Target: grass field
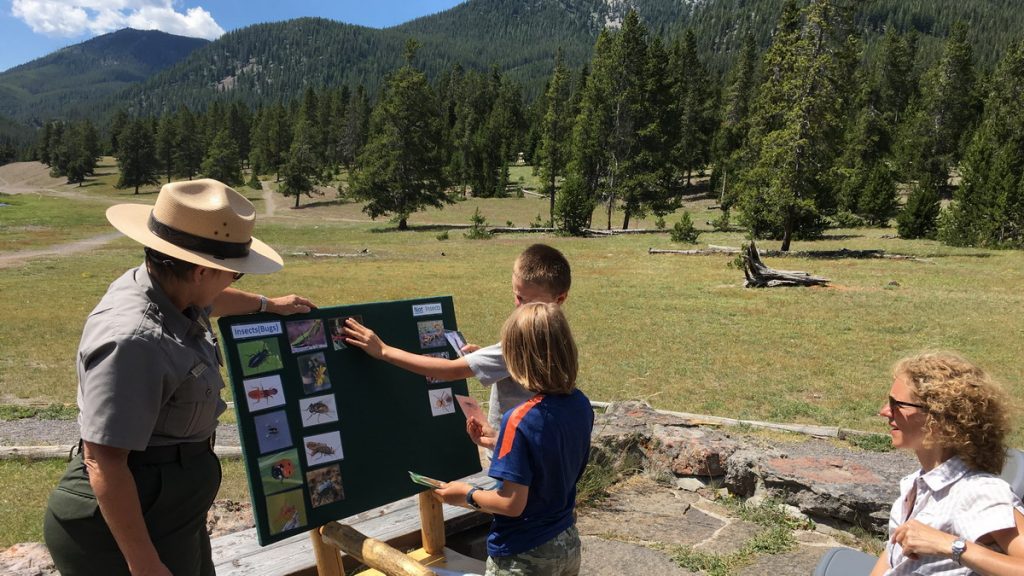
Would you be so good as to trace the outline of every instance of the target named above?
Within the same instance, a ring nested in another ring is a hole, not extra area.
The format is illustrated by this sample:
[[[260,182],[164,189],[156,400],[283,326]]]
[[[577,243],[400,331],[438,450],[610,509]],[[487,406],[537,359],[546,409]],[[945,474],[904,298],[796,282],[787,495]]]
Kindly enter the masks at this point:
[[[488,240],[468,240],[461,229],[478,207],[490,224],[526,226],[538,216],[547,220],[546,198],[471,199],[410,216],[410,231],[398,232],[394,223],[368,220],[359,204],[329,195],[302,199],[302,209],[289,209],[294,200],[275,195],[274,216],[259,218],[255,234],[283,253],[285,270],[270,276],[247,275],[238,287],[270,295],[298,292],[325,306],[446,294],[453,295],[461,331],[474,343],[491,344],[512,306],[510,271],[515,255],[532,242],[548,242],[565,252],[573,267],[573,287],[566,308],[581,352],[580,387],[594,400],[645,399],[658,408],[748,419],[829,425],[884,432],[884,421],[876,415],[891,382],[890,367],[901,356],[925,349],[953,348],[976,360],[1003,381],[1016,399],[1024,392],[1024,366],[1019,361],[1024,340],[1024,252],[949,248],[935,242],[898,240],[893,229],[834,230],[817,242],[794,242],[793,250],[876,249],[921,256],[923,260],[765,258],[769,267],[803,270],[832,279],[828,288],[751,290],[742,288],[743,276],[727,256],[648,255],[648,247],[675,248],[667,233],[591,238],[569,238],[537,234],[498,235]],[[122,238],[90,252],[31,261],[0,270],[0,403],[73,403],[75,396],[74,356],[84,319],[113,279],[142,260],[139,246]],[[96,205],[119,201],[153,202],[153,193],[134,198],[104,182],[81,189],[89,197],[73,210],[45,210],[45,197],[26,204],[34,212],[33,228],[20,231],[16,244],[5,235],[17,211],[0,207],[0,255],[42,242],[111,231],[96,223]],[[705,231],[699,244],[740,246],[744,234]],[[700,229],[715,215],[706,200],[685,204]],[[358,258],[311,258],[299,253],[355,253],[365,248],[371,256]],[[483,388],[473,380],[470,389],[479,400],[487,400]],[[262,192],[245,189],[263,211]],[[630,224],[634,228],[654,228],[652,218]],[[1021,447],[1024,435],[1017,430],[1012,443]],[[604,228],[603,212],[594,223]],[[679,216],[666,217],[669,227]]]

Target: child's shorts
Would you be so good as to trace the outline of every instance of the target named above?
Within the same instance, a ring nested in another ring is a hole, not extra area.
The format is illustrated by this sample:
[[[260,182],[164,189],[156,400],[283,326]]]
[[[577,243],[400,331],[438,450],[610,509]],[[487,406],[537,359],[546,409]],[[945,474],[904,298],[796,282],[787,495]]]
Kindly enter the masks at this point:
[[[485,576],[575,576],[579,574],[581,561],[581,543],[577,529],[574,524],[549,541],[535,548],[519,554],[503,557],[487,557]]]

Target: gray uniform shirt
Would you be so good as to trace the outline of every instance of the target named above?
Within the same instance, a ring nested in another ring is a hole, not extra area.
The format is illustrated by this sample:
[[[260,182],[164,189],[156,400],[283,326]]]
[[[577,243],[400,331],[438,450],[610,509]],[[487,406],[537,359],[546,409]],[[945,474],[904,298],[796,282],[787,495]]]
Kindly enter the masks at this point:
[[[224,384],[220,374],[218,354],[209,326],[208,311],[190,308],[184,313],[175,307],[161,287],[152,280],[144,265],[129,271],[113,282],[86,321],[77,356],[79,422],[82,439],[97,444],[131,450],[143,450],[148,446],[160,446],[204,440],[214,433],[219,415],[227,408],[219,396]]]
[[[502,345],[498,343],[465,355],[466,361],[476,377],[482,384],[491,388],[488,415],[488,422],[495,430],[499,429],[502,417],[505,412],[532,398],[536,394],[526,389],[511,378],[502,354]]]

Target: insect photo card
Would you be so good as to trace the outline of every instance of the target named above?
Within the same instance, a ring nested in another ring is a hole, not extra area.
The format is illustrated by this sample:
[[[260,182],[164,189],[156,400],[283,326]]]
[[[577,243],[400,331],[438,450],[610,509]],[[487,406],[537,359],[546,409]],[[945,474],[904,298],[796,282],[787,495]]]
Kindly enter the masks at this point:
[[[243,380],[243,384],[246,394],[246,402],[251,413],[283,405],[286,401],[284,390],[280,375],[274,375]]]
[[[296,353],[311,350],[321,349],[327,347],[327,343],[323,320],[319,319],[305,320],[286,322],[286,331],[292,353]]]
[[[267,496],[266,503],[268,514],[269,530],[272,535],[298,529],[304,527],[307,522],[306,508],[302,489],[296,489]]]
[[[325,357],[323,352],[316,353],[300,356],[296,358],[302,383],[304,394],[310,394],[324,391],[331,388],[331,382]]]
[[[242,360],[242,376],[250,376],[263,373],[282,370],[283,366],[277,338],[267,338],[240,342],[237,346],[239,355]]]
[[[299,410],[303,417],[303,427],[313,426],[335,422],[338,420],[338,415],[335,396],[331,394],[312,397],[299,400]]]
[[[451,388],[442,388],[444,389],[429,390],[428,394],[430,402],[432,415],[435,417],[455,413],[454,400],[452,393]]]
[[[303,442],[306,454],[306,462],[310,467],[329,462],[340,460],[344,459],[341,443],[340,432],[329,432],[327,433],[305,437]]]
[[[257,440],[260,454],[264,454],[293,446],[293,443],[286,414],[284,410],[275,411],[256,415],[254,421],[257,434]]]
[[[416,323],[419,335],[420,347],[424,349],[436,348],[445,346],[447,342],[444,333],[444,325],[442,320],[430,320]]]
[[[263,488],[265,494],[271,494],[302,486],[302,470],[297,449],[293,448],[289,450],[260,457],[259,461],[260,476]]]
[[[311,499],[312,506],[317,507],[343,500],[345,496],[340,466],[337,464],[309,471],[307,475],[307,484]]]

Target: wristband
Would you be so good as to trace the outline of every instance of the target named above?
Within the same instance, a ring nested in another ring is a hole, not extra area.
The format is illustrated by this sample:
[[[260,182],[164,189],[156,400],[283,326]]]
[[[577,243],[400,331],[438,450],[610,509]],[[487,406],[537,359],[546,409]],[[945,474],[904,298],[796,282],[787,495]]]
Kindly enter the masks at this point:
[[[264,295],[259,295],[259,308],[258,312],[262,313],[267,311],[268,305],[268,300]]]
[[[475,509],[480,510],[481,506],[474,500],[473,495],[478,489],[477,487],[473,487],[466,493],[466,501],[469,505]]]

